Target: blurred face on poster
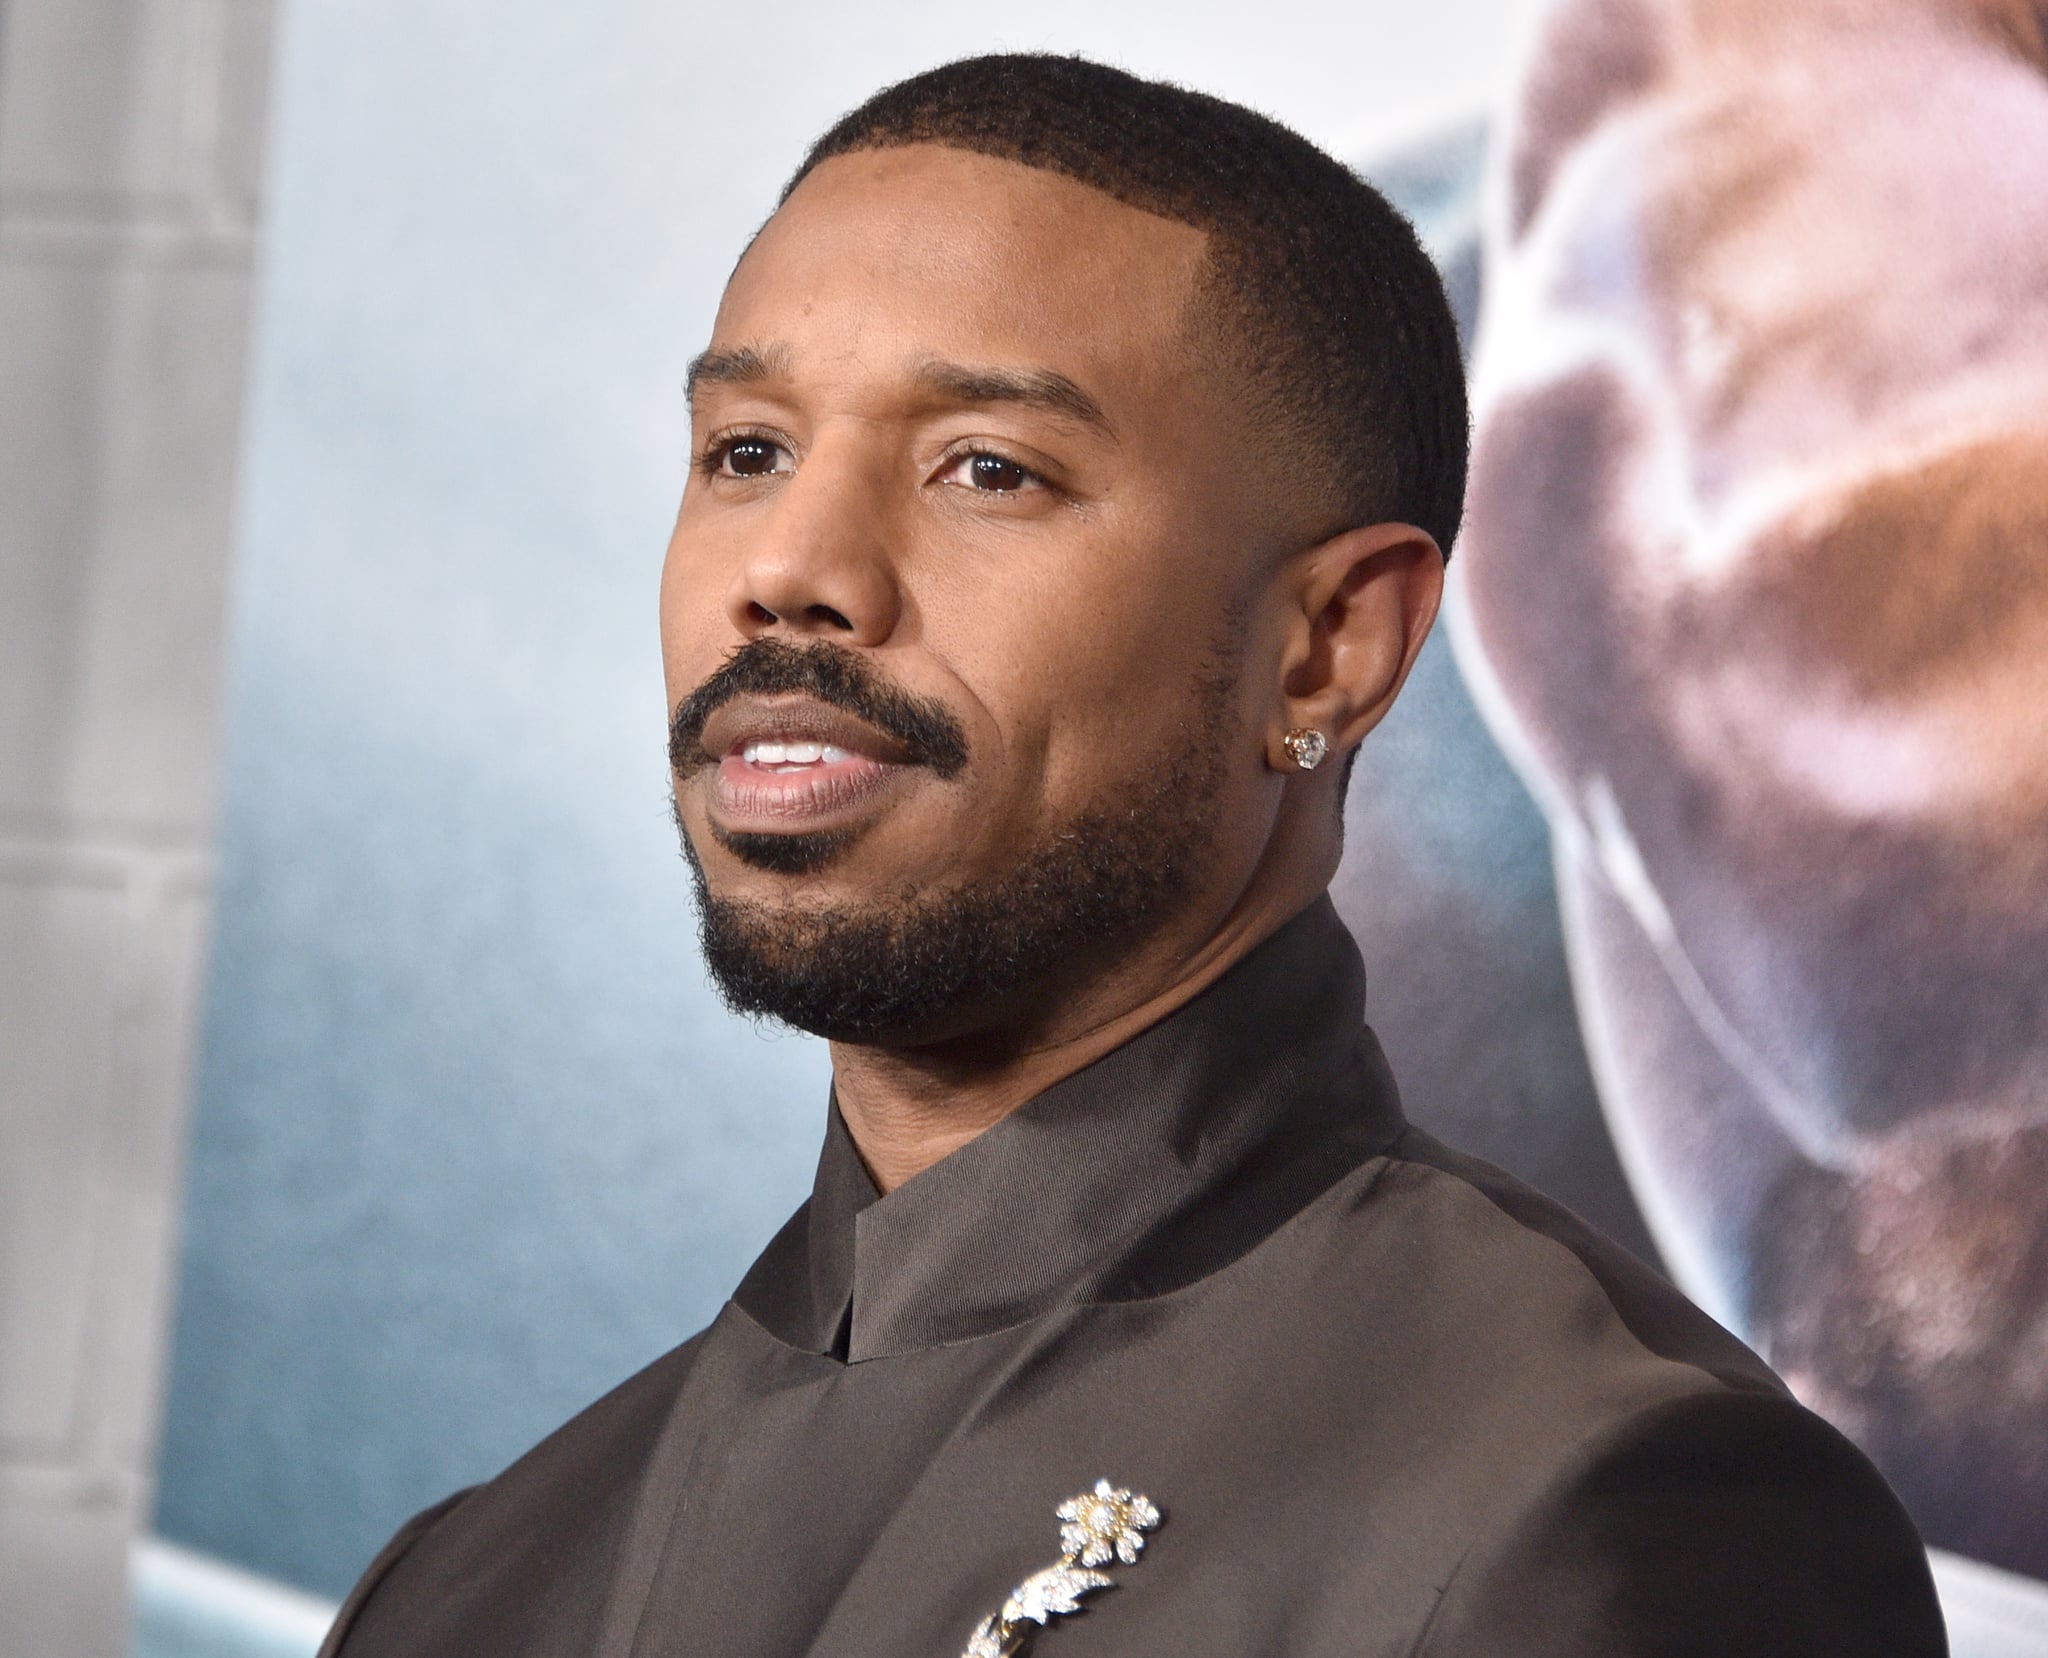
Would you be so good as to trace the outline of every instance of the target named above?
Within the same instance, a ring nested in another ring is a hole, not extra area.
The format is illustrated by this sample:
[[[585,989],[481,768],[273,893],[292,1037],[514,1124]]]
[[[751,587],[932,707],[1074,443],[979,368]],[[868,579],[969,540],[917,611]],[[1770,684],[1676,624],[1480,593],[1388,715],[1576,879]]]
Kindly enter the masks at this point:
[[[1479,438],[1459,597],[1462,652],[1481,699],[1552,816],[1580,1010],[1618,1143],[1661,1246],[1688,1287],[1757,1342],[1801,1392],[1871,1449],[1935,1544],[2048,1578],[2048,555],[2048,49],[2038,8],[1982,3],[1569,0],[1550,14],[1525,78],[1494,202],[1477,379]]]

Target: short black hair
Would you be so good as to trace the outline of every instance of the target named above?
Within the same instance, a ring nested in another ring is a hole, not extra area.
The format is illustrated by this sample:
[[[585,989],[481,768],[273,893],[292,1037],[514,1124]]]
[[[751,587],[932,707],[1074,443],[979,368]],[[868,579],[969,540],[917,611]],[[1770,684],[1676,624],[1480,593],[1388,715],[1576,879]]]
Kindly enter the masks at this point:
[[[933,142],[1062,174],[1136,208],[1198,228],[1210,237],[1210,289],[1223,308],[1223,338],[1244,343],[1237,365],[1263,396],[1261,413],[1282,437],[1309,448],[1332,472],[1330,532],[1385,520],[1414,523],[1448,555],[1461,518],[1469,453],[1469,416],[1458,332],[1439,276],[1408,221],[1361,177],[1282,124],[1237,104],[1073,56],[996,53],[952,62],[887,87],[837,122],[815,143],[783,192],[782,201],[823,161],[851,152]]]

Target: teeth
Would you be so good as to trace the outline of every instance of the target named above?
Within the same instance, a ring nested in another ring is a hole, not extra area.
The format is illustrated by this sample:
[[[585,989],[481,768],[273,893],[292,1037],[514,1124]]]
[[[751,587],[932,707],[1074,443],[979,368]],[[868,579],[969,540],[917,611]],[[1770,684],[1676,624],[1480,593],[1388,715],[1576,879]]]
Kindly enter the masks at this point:
[[[850,758],[850,752],[836,745],[799,740],[785,741],[759,740],[744,744],[741,753],[744,764],[761,767],[842,763]]]

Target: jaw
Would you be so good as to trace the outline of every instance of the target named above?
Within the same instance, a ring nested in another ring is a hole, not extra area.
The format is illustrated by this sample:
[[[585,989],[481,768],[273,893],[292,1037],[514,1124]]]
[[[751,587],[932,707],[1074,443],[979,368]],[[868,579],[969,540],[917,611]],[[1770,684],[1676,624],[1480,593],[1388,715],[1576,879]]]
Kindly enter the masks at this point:
[[[1130,789],[1048,822],[951,789],[917,789],[841,845],[780,838],[765,857],[806,866],[794,872],[760,868],[764,848],[731,840],[697,800],[684,806],[702,892],[707,960],[734,1005],[843,1042],[905,1053],[942,1046],[975,1050],[979,1066],[1058,1034],[1052,1029],[1119,992],[1125,968],[1159,933],[1184,931],[1187,913],[1202,909],[1211,878],[1218,791],[1200,774],[1213,757],[1205,750],[1138,778]]]

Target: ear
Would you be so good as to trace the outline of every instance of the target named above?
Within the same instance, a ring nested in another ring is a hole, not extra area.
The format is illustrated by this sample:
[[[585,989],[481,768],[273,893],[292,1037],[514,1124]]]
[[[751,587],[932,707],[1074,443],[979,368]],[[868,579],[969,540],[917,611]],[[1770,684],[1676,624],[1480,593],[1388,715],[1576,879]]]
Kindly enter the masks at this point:
[[[1333,756],[1349,751],[1382,719],[1408,676],[1438,612],[1444,584],[1444,559],[1432,536],[1410,524],[1385,523],[1347,531],[1300,553],[1290,564],[1290,607],[1275,728],[1267,734],[1268,762],[1283,773],[1299,769],[1284,743],[1288,731],[1305,728],[1322,733]]]

